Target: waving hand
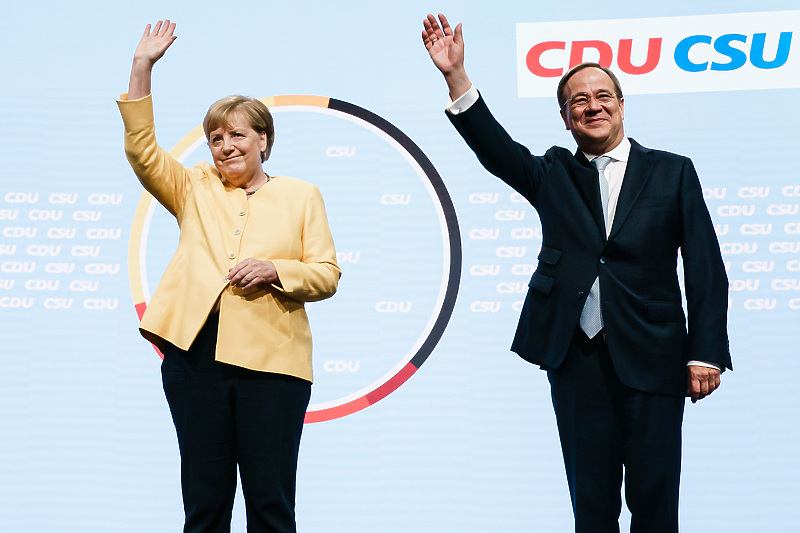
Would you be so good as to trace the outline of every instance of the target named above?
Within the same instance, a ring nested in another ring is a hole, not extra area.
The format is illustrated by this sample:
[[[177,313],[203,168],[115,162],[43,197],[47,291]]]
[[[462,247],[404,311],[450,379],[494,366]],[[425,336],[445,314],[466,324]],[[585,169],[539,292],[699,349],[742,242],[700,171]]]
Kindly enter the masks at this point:
[[[128,99],[132,100],[147,96],[151,91],[151,79],[153,65],[161,58],[177,37],[174,33],[176,25],[168,19],[163,21],[159,20],[151,31],[151,24],[147,25],[143,35],[135,51],[129,86]]]
[[[471,84],[464,67],[464,44],[462,32],[462,27],[460,23],[453,30],[444,15],[440,13],[438,19],[429,13],[423,23],[422,40],[434,64],[443,74],[450,90],[450,97],[454,100],[466,92]]]

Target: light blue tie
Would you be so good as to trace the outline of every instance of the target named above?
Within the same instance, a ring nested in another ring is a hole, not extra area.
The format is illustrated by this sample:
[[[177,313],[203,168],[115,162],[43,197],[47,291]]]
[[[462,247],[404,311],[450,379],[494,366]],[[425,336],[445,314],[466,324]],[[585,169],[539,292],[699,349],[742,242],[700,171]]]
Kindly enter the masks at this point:
[[[603,322],[600,301],[599,277],[594,280],[580,317],[580,326],[590,339],[594,337],[603,329]],[[597,167],[600,190],[601,201],[603,209],[605,226],[608,226],[609,183],[605,176],[604,171],[607,166],[611,161],[611,158],[607,156],[602,156],[593,160],[593,164]]]

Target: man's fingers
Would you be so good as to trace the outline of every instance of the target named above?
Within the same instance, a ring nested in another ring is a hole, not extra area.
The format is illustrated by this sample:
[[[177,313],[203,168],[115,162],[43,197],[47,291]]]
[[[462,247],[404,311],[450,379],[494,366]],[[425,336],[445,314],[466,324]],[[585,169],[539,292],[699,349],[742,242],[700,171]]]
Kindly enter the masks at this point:
[[[453,32],[444,14],[440,13],[438,15],[442,30],[442,35],[451,36]]]
[[[430,14],[423,20],[423,24],[424,28],[422,34],[423,43],[425,44],[426,48],[430,49],[430,48],[437,38],[436,31],[438,24],[434,16]]]
[[[702,379],[692,380],[689,392],[693,403],[708,396],[709,395],[714,392],[719,385],[719,379],[708,378],[706,379]]]
[[[435,35],[438,28],[439,30],[439,25],[437,20],[432,14],[428,14],[425,22],[424,23],[426,29],[431,37]]]
[[[689,384],[688,391],[690,397],[693,403],[697,402],[700,391],[700,384],[699,380],[691,380]]]
[[[720,385],[721,381],[719,376],[710,376],[706,383],[708,391],[706,395],[712,394]]]
[[[690,365],[688,368],[688,393],[691,397],[693,403],[713,393],[720,386],[721,382],[720,370],[700,365]]]

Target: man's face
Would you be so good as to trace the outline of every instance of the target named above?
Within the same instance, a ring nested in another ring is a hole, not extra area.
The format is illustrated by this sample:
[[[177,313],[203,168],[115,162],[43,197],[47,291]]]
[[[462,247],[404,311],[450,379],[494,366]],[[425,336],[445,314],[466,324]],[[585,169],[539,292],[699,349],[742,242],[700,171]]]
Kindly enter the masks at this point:
[[[596,155],[601,155],[617,146],[623,137],[624,99],[617,98],[612,80],[604,71],[593,67],[587,67],[574,74],[568,81],[564,90],[567,102],[561,113],[567,130],[571,132],[578,146],[582,151]]]

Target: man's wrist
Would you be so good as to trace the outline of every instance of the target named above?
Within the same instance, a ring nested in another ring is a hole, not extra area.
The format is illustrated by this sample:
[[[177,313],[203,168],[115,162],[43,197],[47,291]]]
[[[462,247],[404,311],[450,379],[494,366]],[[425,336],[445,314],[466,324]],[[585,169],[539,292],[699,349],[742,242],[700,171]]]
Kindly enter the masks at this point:
[[[451,101],[446,108],[447,112],[454,115],[462,113],[471,107],[479,98],[479,94],[474,85],[470,84],[468,90],[454,100]]]
[[[700,361],[692,360],[687,363],[687,366],[698,366],[716,369],[722,371],[721,367],[713,363],[711,363]]]
[[[472,84],[464,69],[462,68],[444,75],[445,81],[448,87],[450,99],[455,101],[467,92],[472,85]]]

